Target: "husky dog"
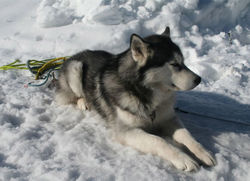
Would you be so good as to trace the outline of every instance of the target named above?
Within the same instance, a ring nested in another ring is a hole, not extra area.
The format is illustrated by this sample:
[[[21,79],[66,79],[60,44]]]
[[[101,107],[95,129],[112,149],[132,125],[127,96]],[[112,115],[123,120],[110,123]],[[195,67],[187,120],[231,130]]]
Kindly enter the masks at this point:
[[[112,54],[104,51],[96,51],[86,50],[74,55],[65,62],[62,67],[59,78],[59,83],[56,95],[56,99],[59,104],[77,104],[80,109],[91,109],[97,112],[103,119],[107,121],[107,125],[114,131],[115,139],[122,144],[130,146],[142,152],[157,155],[173,164],[176,168],[186,171],[193,171],[199,168],[198,160],[209,166],[214,166],[216,162],[209,152],[205,150],[203,146],[195,140],[181,122],[174,111],[175,95],[175,91],[183,91],[193,89],[201,82],[201,78],[185,66],[182,53],[179,47],[171,40],[169,26],[165,30],[161,35],[153,35],[143,38],[135,34],[131,36],[129,49],[117,55]],[[178,148],[174,142],[184,145],[196,158],[195,160]],[[169,140],[170,137],[173,141]]]

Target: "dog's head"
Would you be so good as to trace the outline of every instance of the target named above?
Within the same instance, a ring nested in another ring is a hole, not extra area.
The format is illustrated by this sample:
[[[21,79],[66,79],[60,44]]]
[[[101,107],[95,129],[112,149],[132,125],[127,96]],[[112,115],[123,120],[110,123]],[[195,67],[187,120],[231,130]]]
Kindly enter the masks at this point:
[[[144,85],[149,86],[161,87],[168,90],[188,90],[192,89],[197,86],[201,82],[201,78],[189,69],[188,69],[184,63],[184,59],[180,49],[175,43],[173,43],[170,37],[170,30],[168,26],[161,35],[152,35],[145,38],[142,38],[135,34],[131,35],[130,48],[133,60],[135,61],[138,67],[139,73],[144,84]]]

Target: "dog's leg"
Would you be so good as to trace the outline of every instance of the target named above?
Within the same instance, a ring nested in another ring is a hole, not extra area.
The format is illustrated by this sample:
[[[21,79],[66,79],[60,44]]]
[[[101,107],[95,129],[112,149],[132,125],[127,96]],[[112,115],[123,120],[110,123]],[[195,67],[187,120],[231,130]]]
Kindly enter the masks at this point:
[[[77,105],[79,109],[84,111],[89,110],[90,110],[90,109],[87,103],[84,98],[79,98],[77,101]]]
[[[182,127],[183,128],[180,128],[175,130],[173,135],[173,139],[179,143],[180,143],[186,146],[191,152],[195,154],[195,156],[207,165],[210,166],[212,166],[216,165],[216,162],[212,155],[199,143],[193,138],[187,129]]]
[[[132,129],[124,131],[119,131],[118,135],[117,136],[118,141],[122,143],[123,144],[130,146],[140,151],[145,153],[149,153],[160,156],[161,157],[166,160],[170,161],[175,167],[181,170],[188,171],[192,171],[196,170],[200,167],[199,166],[196,161],[195,161],[187,155],[179,150],[178,148],[168,143],[162,138],[148,133],[140,129],[134,128],[136,129]]]
[[[68,74],[68,83],[72,91],[76,95],[77,99],[77,101],[76,103],[78,108],[83,111],[88,110],[90,109],[86,101],[83,90],[82,85],[82,62],[76,61],[72,61],[69,65],[68,67],[70,74]]]
[[[71,61],[69,65],[68,66],[68,72],[69,72],[67,76],[68,81],[67,79],[69,85],[71,89],[78,98],[80,98],[84,96],[83,94],[82,83],[82,62],[76,61]]]
[[[55,96],[56,101],[59,105],[74,104],[77,100],[77,98],[75,94],[68,85],[67,82],[67,80],[65,74],[61,74],[59,78],[58,85],[59,85],[56,90],[56,98]]]
[[[171,133],[174,140],[179,143],[184,145],[199,159],[204,163],[209,166],[213,166],[216,165],[216,162],[212,155],[199,143],[195,140],[186,128],[181,124],[180,120],[176,117],[175,118],[169,121],[167,125],[171,125]],[[168,130],[169,132],[169,127]]]

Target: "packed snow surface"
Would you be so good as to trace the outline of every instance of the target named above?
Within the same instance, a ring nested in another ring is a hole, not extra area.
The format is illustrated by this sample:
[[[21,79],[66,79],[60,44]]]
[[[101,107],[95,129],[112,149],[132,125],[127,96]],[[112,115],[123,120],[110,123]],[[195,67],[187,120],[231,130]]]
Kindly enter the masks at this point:
[[[24,0],[18,1],[0,0],[0,66],[9,63],[18,58],[24,62],[29,59],[42,59],[63,56],[68,56],[84,49],[101,49],[116,53],[123,51],[128,48],[130,35],[134,33],[144,36],[155,33],[161,33],[166,26],[170,26],[172,39],[181,47],[187,66],[203,78],[202,83],[192,91],[178,93],[177,106],[185,110],[210,117],[203,117],[192,114],[178,113],[186,126],[194,136],[198,140],[215,155],[218,163],[214,168],[208,168],[202,167],[197,173],[184,173],[173,168],[170,164],[156,156],[140,153],[132,149],[118,144],[109,139],[111,133],[105,126],[104,122],[93,112],[81,112],[73,106],[57,106],[53,98],[54,91],[46,86],[37,88],[31,87],[25,89],[24,84],[34,79],[29,72],[24,70],[0,71],[0,181],[14,180],[18,181],[35,180],[45,181],[120,180],[190,180],[205,181],[209,180],[242,181],[250,180],[250,80],[250,0],[170,0],[79,0]]]

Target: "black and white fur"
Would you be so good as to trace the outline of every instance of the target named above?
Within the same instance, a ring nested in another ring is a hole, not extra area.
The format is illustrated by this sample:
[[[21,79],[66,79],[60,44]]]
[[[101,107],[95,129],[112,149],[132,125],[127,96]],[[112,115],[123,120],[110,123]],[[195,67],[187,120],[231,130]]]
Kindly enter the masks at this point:
[[[171,138],[176,142],[186,146],[200,161],[209,166],[214,166],[216,162],[209,152],[204,149],[202,145],[195,140],[181,122],[174,111],[175,95],[175,91],[182,90],[189,90],[197,86],[200,82],[201,78],[186,67],[184,63],[183,56],[179,47],[171,41],[169,27],[160,35],[153,35],[143,38],[135,34],[131,35],[130,48],[124,52],[116,55],[103,51],[96,51],[86,50],[75,55],[65,62],[61,70],[59,78],[59,87],[56,93],[56,99],[59,104],[77,104],[80,109],[91,109],[97,112],[107,121],[107,125],[114,131],[115,139],[122,144],[130,146],[142,152],[154,154],[172,163],[176,168],[187,171],[197,170],[200,166],[194,159],[166,140],[166,138]]]

